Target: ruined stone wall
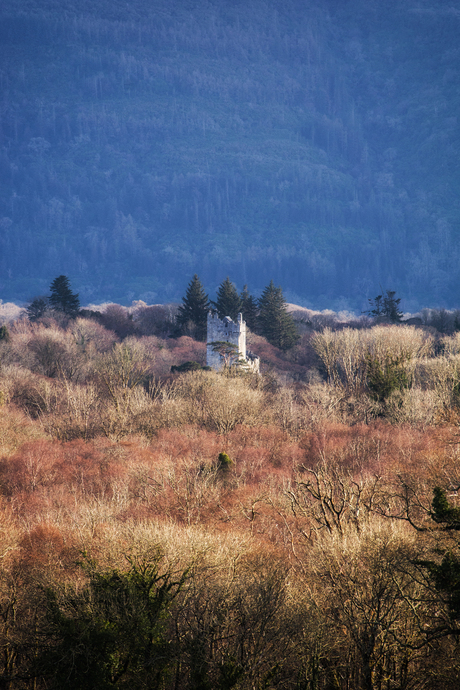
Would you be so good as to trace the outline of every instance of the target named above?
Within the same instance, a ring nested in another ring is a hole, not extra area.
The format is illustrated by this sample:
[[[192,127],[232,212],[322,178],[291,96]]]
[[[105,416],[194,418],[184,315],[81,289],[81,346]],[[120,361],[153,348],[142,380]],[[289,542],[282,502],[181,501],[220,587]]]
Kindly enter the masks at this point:
[[[260,360],[258,356],[246,350],[246,340],[247,328],[241,313],[238,316],[236,323],[228,316],[221,320],[216,314],[208,312],[207,323],[207,365],[217,371],[224,367],[225,363],[220,353],[213,349],[212,343],[223,342],[231,343],[237,349],[234,360],[229,364],[237,364],[245,369],[254,373],[259,373],[260,367]]]
[[[220,342],[229,342],[237,348],[240,359],[246,359],[246,324],[242,317],[242,313],[238,314],[238,318],[236,324],[230,317],[226,317],[222,320],[215,314],[208,312],[207,323],[207,365],[218,371],[223,367],[224,363],[219,353],[213,350],[211,343]]]

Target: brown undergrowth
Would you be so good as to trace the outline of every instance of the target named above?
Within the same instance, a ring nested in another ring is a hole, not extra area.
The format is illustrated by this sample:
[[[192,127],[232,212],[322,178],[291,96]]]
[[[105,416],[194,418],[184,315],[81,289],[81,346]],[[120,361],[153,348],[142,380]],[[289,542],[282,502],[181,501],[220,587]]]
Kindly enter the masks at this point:
[[[56,325],[34,327],[18,323],[2,350],[0,424],[0,641],[1,647],[0,680],[8,689],[60,687],[87,688],[94,649],[106,661],[94,665],[93,687],[186,689],[267,688],[317,689],[458,688],[457,619],[453,604],[423,563],[441,563],[445,552],[457,558],[456,532],[433,522],[433,488],[440,487],[455,507],[460,484],[459,437],[456,424],[455,352],[436,362],[411,362],[412,385],[384,403],[373,401],[363,379],[363,358],[356,366],[343,356],[359,336],[345,333],[339,346],[328,332],[321,345],[340,348],[340,363],[328,359],[334,382],[321,381],[319,369],[303,381],[298,366],[288,380],[288,357],[277,371],[275,354],[262,377],[198,371],[172,376],[166,366],[202,353],[202,346],[184,338],[164,346],[158,337],[119,339],[98,325],[82,323],[63,334]],[[160,595],[162,584],[171,583],[171,597],[162,598],[161,624],[145,618],[150,605],[141,592],[151,576],[150,592]],[[163,650],[155,682],[141,656],[158,654]],[[137,641],[128,658],[122,652],[133,635],[132,621],[136,619]],[[394,331],[379,335],[380,348],[394,342]],[[408,342],[424,345],[425,341],[412,335]],[[409,401],[422,406],[409,414]]]

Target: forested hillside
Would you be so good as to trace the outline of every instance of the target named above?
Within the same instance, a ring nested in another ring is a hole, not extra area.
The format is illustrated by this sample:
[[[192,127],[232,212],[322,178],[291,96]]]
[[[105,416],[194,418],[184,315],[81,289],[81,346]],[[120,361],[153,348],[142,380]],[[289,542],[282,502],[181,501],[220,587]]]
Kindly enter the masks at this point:
[[[460,13],[449,0],[294,0],[204,1],[56,2],[49,0],[3,0],[0,14],[0,296],[23,301],[43,292],[56,273],[68,274],[83,301],[143,299],[147,302],[179,300],[190,277],[197,272],[210,294],[227,273],[240,289],[245,282],[256,295],[271,279],[283,285],[287,299],[316,308],[364,308],[382,285],[405,297],[404,308],[458,305],[459,255],[459,45]]]

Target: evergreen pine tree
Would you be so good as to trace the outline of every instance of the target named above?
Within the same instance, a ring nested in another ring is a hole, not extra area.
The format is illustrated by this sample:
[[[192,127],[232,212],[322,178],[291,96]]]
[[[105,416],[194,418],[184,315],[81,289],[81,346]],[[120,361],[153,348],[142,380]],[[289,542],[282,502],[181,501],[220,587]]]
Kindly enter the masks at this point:
[[[372,308],[364,312],[370,316],[377,318],[383,316],[383,295],[378,295],[373,299],[368,299],[369,304]]]
[[[460,557],[457,543],[456,547],[452,548],[452,540],[443,548],[442,541],[438,539],[436,547],[436,560],[421,560],[417,563],[426,568],[434,584],[435,589],[441,594],[442,599],[448,608],[449,617],[442,626],[438,620],[436,623],[436,634],[448,635],[453,634],[458,636],[458,622],[460,618]],[[449,531],[460,531],[460,508],[452,506],[449,502],[445,490],[437,486],[433,491],[432,509],[430,516],[439,526],[441,530]],[[444,555],[440,562],[439,558],[440,554]]]
[[[368,299],[369,303],[372,308],[363,313],[376,318],[383,317],[387,318],[392,323],[397,323],[401,321],[403,314],[399,307],[402,298],[395,298],[395,291],[387,290],[385,294],[378,295],[373,299]]]
[[[233,464],[233,460],[229,457],[227,453],[223,452],[221,452],[218,457],[218,463],[217,467],[218,471],[223,472],[227,472],[232,468]]]
[[[258,327],[260,334],[266,338],[271,344],[283,350],[286,350],[293,346],[299,337],[293,318],[287,311],[287,305],[281,287],[275,287],[272,280],[269,285],[265,288],[259,301],[259,306]]]
[[[240,296],[241,302],[241,312],[249,330],[250,330],[254,333],[257,327],[258,308],[256,299],[251,295],[250,295],[246,284]]]
[[[460,530],[460,508],[451,506],[448,501],[446,491],[438,486],[436,486],[433,491],[432,510],[430,514],[432,519],[436,522],[444,525],[446,529],[451,529]]]
[[[395,291],[391,291],[387,290],[383,302],[383,313],[392,323],[396,323],[401,321],[403,314],[403,312],[399,309],[399,305],[401,301],[401,298],[395,298]]]
[[[46,296],[39,296],[32,300],[29,304],[26,309],[29,320],[33,322],[38,320],[44,316],[50,308],[49,298]]]
[[[230,280],[228,276],[220,285],[217,291],[217,300],[211,304],[217,309],[219,318],[223,318],[228,315],[232,320],[236,322],[238,314],[241,310],[241,299],[234,285]]]
[[[197,340],[202,341],[206,341],[207,323],[207,316],[210,304],[201,282],[196,273],[189,284],[185,295],[182,300],[182,304],[178,309],[176,320],[179,329],[182,334],[189,334]]]
[[[50,286],[51,296],[50,294],[49,300],[51,307],[56,311],[62,312],[70,317],[76,317],[80,308],[79,296],[71,291],[70,284],[68,277],[64,275],[61,275],[54,279]]]

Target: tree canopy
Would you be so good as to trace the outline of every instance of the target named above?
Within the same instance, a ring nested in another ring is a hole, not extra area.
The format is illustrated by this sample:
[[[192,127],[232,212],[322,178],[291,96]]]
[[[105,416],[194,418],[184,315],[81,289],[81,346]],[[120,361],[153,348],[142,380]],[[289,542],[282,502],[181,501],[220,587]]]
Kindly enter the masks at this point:
[[[217,309],[218,314],[221,319],[228,315],[232,320],[236,321],[238,313],[240,313],[242,304],[242,300],[239,295],[234,284],[230,280],[228,276],[220,285],[217,291],[217,300],[211,304]]]
[[[243,290],[240,295],[241,303],[241,312],[249,330],[255,332],[257,325],[257,319],[259,311],[258,308],[257,300],[249,293],[247,285],[244,285]]]
[[[459,634],[460,608],[460,559],[458,539],[446,541],[441,539],[437,542],[435,552],[436,556],[435,560],[419,560],[419,564],[426,568],[435,587],[447,607],[448,615],[446,620],[437,620],[431,629],[427,628],[427,634],[438,636],[453,635],[457,638]],[[443,532],[460,531],[460,508],[451,505],[448,500],[446,491],[437,485],[433,490],[433,497],[430,516]]]
[[[64,275],[60,275],[51,282],[50,291],[49,303],[52,309],[65,314],[70,317],[74,317],[78,314],[80,307],[80,303],[78,294],[72,292],[70,286],[70,282],[68,277]]]
[[[373,299],[368,300],[371,308],[365,312],[370,316],[377,318],[383,317],[388,319],[392,323],[397,323],[401,321],[403,314],[403,312],[398,308],[402,298],[395,298],[395,291],[386,290],[385,294],[378,295]]]
[[[195,274],[189,284],[185,295],[182,300],[182,305],[179,306],[176,320],[180,333],[192,335],[197,340],[202,341],[206,341],[207,321],[207,316],[210,306],[209,299],[197,274]]]
[[[281,286],[276,287],[272,280],[269,285],[265,288],[259,301],[259,306],[258,327],[260,334],[266,338],[271,344],[283,350],[286,350],[293,346],[299,337],[293,318],[287,311],[287,306]]]
[[[46,312],[49,308],[49,298],[46,296],[40,296],[33,299],[28,305],[26,309],[28,317],[31,322],[36,321],[45,315]]]

